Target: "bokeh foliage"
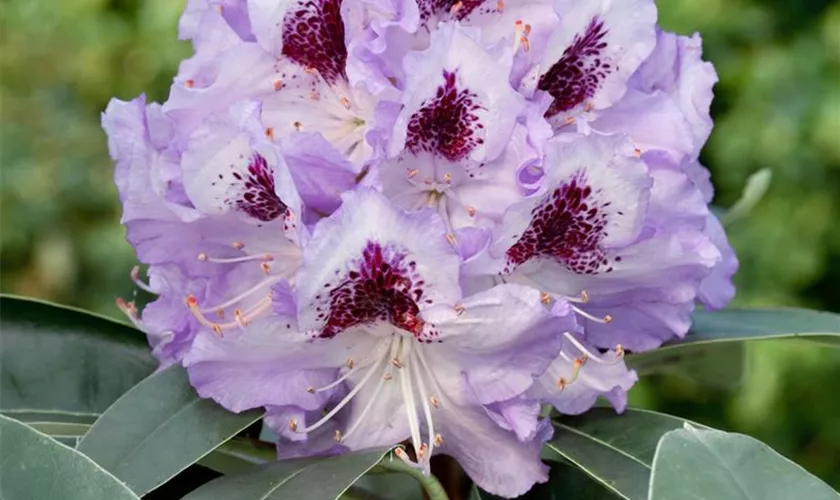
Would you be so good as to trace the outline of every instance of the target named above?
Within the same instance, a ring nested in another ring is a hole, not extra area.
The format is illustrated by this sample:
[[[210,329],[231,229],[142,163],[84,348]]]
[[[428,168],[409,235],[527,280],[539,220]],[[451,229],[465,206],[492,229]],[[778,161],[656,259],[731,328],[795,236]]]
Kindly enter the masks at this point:
[[[145,91],[151,100],[164,100],[179,60],[190,53],[189,43],[176,41],[176,24],[184,0],[4,0],[0,25],[0,99],[2,103],[2,163],[0,199],[0,290],[46,298],[117,316],[113,298],[134,293],[128,272],[135,260],[119,223],[119,205],[99,115],[112,95],[127,100]],[[737,279],[740,305],[798,305],[840,311],[840,53],[840,4],[826,0],[659,0],[662,26],[686,34],[698,31],[704,35],[706,58],[716,65],[720,78],[713,107],[716,128],[701,159],[712,169],[717,191],[716,203],[727,206],[736,200],[747,176],[761,168],[772,169],[772,189],[749,217],[727,228],[742,263]],[[644,381],[631,395],[633,402],[760,438],[840,489],[840,402],[833,387],[840,376],[840,349],[823,349],[810,344],[768,342],[749,347],[747,376],[735,391],[705,387],[668,377]]]

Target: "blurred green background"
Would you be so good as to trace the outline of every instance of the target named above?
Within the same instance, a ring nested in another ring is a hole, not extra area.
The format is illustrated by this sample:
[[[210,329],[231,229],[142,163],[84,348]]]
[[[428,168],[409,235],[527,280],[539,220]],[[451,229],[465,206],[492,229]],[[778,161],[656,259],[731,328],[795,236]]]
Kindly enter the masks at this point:
[[[151,100],[164,100],[179,60],[190,54],[189,43],[176,41],[176,25],[184,0],[3,0],[0,27],[0,65],[2,112],[2,190],[0,194],[0,290],[50,299],[119,317],[113,298],[132,294],[133,286],[127,274],[134,263],[132,251],[125,241],[105,138],[99,127],[99,115],[112,95],[127,100],[145,91]],[[658,3],[664,28],[686,34],[699,30],[705,39],[705,57],[716,65],[720,78],[713,107],[716,127],[702,158],[712,170],[720,206],[734,203],[748,175],[764,167],[772,169],[773,182],[769,192],[748,218],[727,227],[741,260],[736,304],[755,306],[796,305],[840,311],[840,17],[840,3],[822,0],[663,0]],[[758,437],[840,489],[840,402],[835,389],[840,376],[840,350],[793,342],[749,345],[746,376],[737,388],[725,390],[671,377],[645,379],[631,394],[631,402]]]

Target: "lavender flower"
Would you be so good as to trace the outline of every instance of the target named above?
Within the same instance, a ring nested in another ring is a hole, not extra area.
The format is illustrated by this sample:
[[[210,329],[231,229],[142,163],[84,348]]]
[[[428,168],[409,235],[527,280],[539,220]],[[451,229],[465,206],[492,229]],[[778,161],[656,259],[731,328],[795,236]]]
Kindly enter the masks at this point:
[[[414,453],[399,451],[401,459],[428,472],[433,453],[452,454],[483,489],[504,496],[517,496],[547,476],[538,454],[552,427],[538,416],[544,403],[570,415],[586,411],[602,396],[621,412],[637,375],[624,365],[623,352],[650,349],[687,332],[695,303],[721,308],[731,299],[737,260],[709,206],[713,188],[697,157],[711,130],[709,107],[716,75],[701,58],[699,37],[679,37],[656,28],[656,9],[650,0],[525,0],[521,1],[359,0],[191,0],[180,22],[180,37],[192,40],[196,53],[182,63],[165,104],[113,100],[103,116],[123,206],[127,237],[148,269],[149,283],[136,282],[159,297],[140,313],[129,302],[119,304],[146,333],[161,363],[183,363],[199,393],[236,412],[265,406],[267,424],[280,435],[280,457],[333,453],[410,440]]]

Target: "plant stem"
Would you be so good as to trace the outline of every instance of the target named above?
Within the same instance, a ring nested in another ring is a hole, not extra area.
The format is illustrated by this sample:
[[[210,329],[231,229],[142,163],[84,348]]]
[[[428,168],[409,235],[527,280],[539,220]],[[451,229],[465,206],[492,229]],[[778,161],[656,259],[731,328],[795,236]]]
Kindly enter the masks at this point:
[[[390,455],[380,462],[377,466],[389,471],[406,473],[418,481],[425,491],[428,496],[429,500],[448,500],[449,498],[440,482],[432,475],[426,475],[419,469],[410,466]]]

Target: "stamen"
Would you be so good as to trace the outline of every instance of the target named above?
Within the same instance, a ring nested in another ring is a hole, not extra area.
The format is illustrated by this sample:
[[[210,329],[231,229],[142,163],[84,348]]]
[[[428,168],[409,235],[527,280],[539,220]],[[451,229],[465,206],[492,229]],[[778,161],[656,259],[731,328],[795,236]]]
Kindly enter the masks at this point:
[[[496,9],[501,13],[503,12],[505,7],[505,3],[504,0],[497,0],[497,2]]]
[[[280,91],[283,87],[283,80],[281,79],[275,79],[273,82],[273,87],[274,91]]]
[[[263,273],[267,275],[271,273],[271,267],[268,261],[263,261],[260,263],[260,267]]]
[[[444,182],[447,184],[451,184],[452,179],[452,175],[450,173],[446,173],[443,177]]]
[[[441,434],[439,433],[437,434],[436,434],[434,439],[433,441],[436,446],[441,446],[443,442],[443,438]]]
[[[465,306],[464,306],[460,304],[456,304],[453,308],[458,316],[461,316],[466,310]]]
[[[131,271],[130,275],[133,282],[140,288],[145,291],[149,293],[156,294],[150,287],[150,286],[145,283],[140,279],[139,275],[140,267],[138,266],[134,266]]]
[[[311,100],[315,101],[319,101],[320,99],[320,93],[314,90],[310,92],[309,97]]]
[[[340,99],[341,104],[347,109],[349,110],[351,108],[351,104],[349,99],[347,97],[343,96]]]
[[[475,216],[477,212],[476,208],[472,206],[468,206],[467,209],[467,211],[470,217],[474,217]]]
[[[611,323],[613,319],[611,315],[607,314],[602,318],[597,317],[575,306],[571,306],[573,310],[582,316],[586,318],[599,323],[606,324]]]
[[[424,381],[419,370],[419,366],[417,362],[412,362],[410,367],[414,373],[414,377],[416,378],[427,426],[429,443],[428,456],[431,457],[434,449],[434,439],[435,433],[433,420],[430,408],[428,402],[429,398],[428,398]],[[418,452],[418,458],[425,455],[425,448],[422,452]]]
[[[396,358],[391,359],[390,363],[395,367],[399,369],[403,368],[403,366],[399,359],[395,357]]]
[[[268,139],[272,141],[274,140],[274,131],[273,127],[269,127],[265,129],[265,134]]]
[[[220,258],[210,257],[205,253],[201,252],[197,257],[199,261],[223,264],[247,262],[256,260],[271,261],[275,258],[270,254],[262,254],[250,255],[233,258]]]
[[[359,415],[356,420],[346,432],[343,437],[345,439],[352,435],[360,425],[369,412],[376,401],[379,394],[380,393],[386,379],[385,376],[379,378],[378,382],[371,396],[362,411]],[[341,441],[341,439],[337,439],[337,443]],[[386,375],[391,373],[386,372]]]
[[[353,359],[349,357],[348,356],[345,363],[348,369],[353,369],[355,363]]]
[[[584,105],[584,109],[583,107],[584,112],[590,112],[593,108],[594,107],[592,103],[590,102],[586,102]]]
[[[421,465],[411,460],[407,455],[405,451],[401,448],[394,449],[394,455],[400,459],[407,465],[413,468],[422,468]]]
[[[302,122],[298,121],[294,121],[292,124],[292,127],[297,131],[301,131],[303,127],[303,126]]]
[[[623,357],[624,349],[619,344],[616,348],[616,357],[612,360],[607,360],[601,359],[598,355],[594,354],[585,348],[571,333],[567,331],[563,335],[582,353],[586,356],[586,359],[582,360],[581,364],[586,361],[587,358],[598,364],[605,365],[613,365],[619,363]]]
[[[220,314],[220,317],[223,317],[224,309],[233,305],[246,298],[267,285],[271,285],[281,280],[278,278],[269,278],[258,283],[251,288],[232,298],[224,302],[211,307],[203,308],[200,311],[204,313],[216,312]]]
[[[340,430],[336,429],[334,432],[334,441],[338,443],[340,443],[342,439],[342,434]]]
[[[636,147],[634,149],[634,155],[637,159],[638,158],[641,156],[642,152],[640,148]]]
[[[432,396],[429,399],[430,402],[435,409],[439,408],[439,401],[436,397]]]
[[[188,79],[184,82],[184,86],[187,88],[193,88],[194,86],[194,80],[190,79]]]
[[[541,292],[540,300],[542,304],[547,305],[551,303],[552,299],[551,295],[545,292]]]
[[[407,178],[411,179],[412,178],[416,176],[418,172],[418,169],[414,168],[410,168],[408,169],[407,170]]]
[[[126,315],[135,327],[142,330],[142,323],[139,317],[137,309],[133,302],[126,302],[122,297],[118,297],[115,301],[116,305],[121,312]]]
[[[196,297],[191,294],[184,300],[187,306],[198,321],[202,325],[212,329],[217,335],[222,336],[222,332],[226,329],[237,327],[242,328],[248,325],[255,317],[271,308],[271,298],[270,294],[258,302],[250,309],[244,312],[237,310],[235,316],[235,320],[231,322],[221,324],[212,322],[207,318],[199,307]]]
[[[315,423],[303,429],[290,428],[293,432],[304,433],[309,433],[321,427],[340,411],[345,406],[361,391],[377,370],[382,365],[382,359],[371,367],[360,382],[348,393],[346,397],[339,402],[332,410]]]
[[[462,1],[458,0],[455,4],[454,3],[450,10],[450,15],[455,16],[459,10],[460,11],[463,7],[464,5]]]
[[[417,408],[412,388],[410,370],[400,370],[399,374],[404,404],[406,411],[413,446],[416,452],[420,449],[421,442],[419,425],[417,417]],[[409,351],[411,344],[404,344]]]
[[[572,116],[570,116],[565,119],[565,123],[568,125],[572,124],[575,122],[575,118]]]
[[[358,371],[353,369],[354,361],[348,357],[348,363],[346,363],[349,368],[347,372],[331,383],[319,388],[316,388],[312,386],[307,387],[306,391],[312,394],[318,392],[322,392],[336,387]],[[369,364],[378,358],[382,356],[384,350],[389,347],[385,345],[388,339],[383,339],[375,346],[370,355],[365,358],[358,366],[359,369]]]

